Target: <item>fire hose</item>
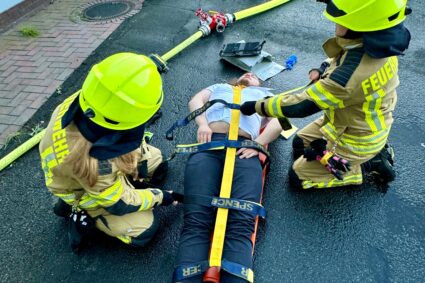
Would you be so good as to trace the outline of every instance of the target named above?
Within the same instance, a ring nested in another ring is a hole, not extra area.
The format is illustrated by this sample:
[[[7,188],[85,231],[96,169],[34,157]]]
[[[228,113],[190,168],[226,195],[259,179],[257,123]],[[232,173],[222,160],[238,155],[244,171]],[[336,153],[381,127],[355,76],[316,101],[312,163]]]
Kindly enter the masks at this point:
[[[228,25],[232,23],[277,7],[290,1],[291,0],[274,0],[231,14],[227,14],[214,12],[206,13],[199,9],[196,14],[200,19],[200,24],[198,31],[166,53],[161,56],[154,54],[150,55],[151,59],[158,65],[158,70],[161,72],[167,71],[166,62],[202,37],[207,37],[214,29],[218,32],[223,32]],[[12,151],[0,160],[0,171],[1,171],[40,142],[44,135],[45,130],[43,130],[35,135]]]

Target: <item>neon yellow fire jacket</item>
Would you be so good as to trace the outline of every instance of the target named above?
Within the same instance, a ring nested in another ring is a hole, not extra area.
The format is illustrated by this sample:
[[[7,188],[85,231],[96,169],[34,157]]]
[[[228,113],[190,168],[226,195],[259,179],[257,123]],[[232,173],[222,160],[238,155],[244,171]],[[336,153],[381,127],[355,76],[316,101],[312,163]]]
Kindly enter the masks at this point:
[[[379,152],[385,145],[393,120],[392,114],[397,100],[396,89],[399,83],[398,74],[398,61],[396,56],[380,59],[372,58],[364,52],[361,38],[354,40],[339,38],[330,38],[323,46],[325,52],[328,56],[330,65],[326,70],[321,79],[313,85],[301,93],[276,96],[263,100],[256,101],[255,109],[260,115],[272,117],[285,117],[285,107],[292,106],[306,102],[311,102],[324,111],[324,121],[321,131],[326,139],[354,156],[371,154]]]
[[[44,137],[39,146],[39,150],[47,188],[56,196],[60,198],[70,205],[78,203],[78,207],[85,210],[90,211],[92,216],[101,214],[106,211],[111,214],[122,215],[132,212],[144,210],[148,210],[157,205],[161,204],[163,195],[161,190],[156,189],[150,189],[136,190],[129,182],[124,174],[117,169],[111,161],[99,161],[99,175],[97,183],[91,187],[72,173],[72,167],[63,162],[71,150],[79,150],[74,147],[75,143],[75,139],[72,134],[79,130],[72,123],[65,128],[62,127],[62,118],[77,95],[76,93],[68,98],[60,105],[55,110],[49,123]]]

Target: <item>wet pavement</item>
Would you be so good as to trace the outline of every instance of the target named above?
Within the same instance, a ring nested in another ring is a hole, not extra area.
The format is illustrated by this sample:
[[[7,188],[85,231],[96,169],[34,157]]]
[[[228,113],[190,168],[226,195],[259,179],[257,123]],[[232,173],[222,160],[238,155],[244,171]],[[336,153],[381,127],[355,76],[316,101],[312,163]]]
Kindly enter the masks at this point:
[[[291,142],[282,139],[271,144],[272,162],[266,185],[264,205],[268,211],[267,220],[260,223],[255,255],[254,270],[257,282],[423,282],[425,275],[425,172],[422,168],[425,161],[425,116],[423,99],[425,54],[424,16],[425,2],[410,1],[414,12],[405,23],[412,33],[413,39],[406,55],[399,62],[401,83],[398,89],[399,99],[390,139],[395,149],[397,177],[386,193],[374,186],[366,186],[334,190],[296,191],[290,190],[286,178]],[[68,243],[65,220],[55,217],[51,210],[55,201],[45,188],[37,150],[33,149],[8,168],[0,172],[0,282],[170,282],[182,224],[182,207],[158,208],[162,225],[154,241],[145,249],[133,250],[107,238],[97,241],[77,255],[71,253]],[[319,65],[325,57],[320,46],[325,39],[333,35],[333,26],[321,14],[324,6],[313,1],[294,1],[272,11],[236,23],[221,35],[214,34],[197,42],[169,61],[170,71],[163,76],[166,99],[162,109],[164,116],[149,129],[155,133],[153,144],[161,148],[166,156],[171,152],[173,144],[165,140],[163,133],[179,118],[187,114],[187,103],[192,95],[208,85],[239,76],[241,71],[219,60],[218,51],[224,43],[242,40],[267,40],[264,49],[275,56],[277,62],[282,63],[290,54],[297,54],[299,62],[292,71],[285,71],[264,84],[281,91],[306,83],[308,70]],[[172,1],[146,1],[141,12],[126,20],[62,85],[63,94],[53,96],[40,108],[27,125],[30,127],[40,121],[47,121],[54,107],[79,88],[92,65],[111,54],[123,51],[163,54],[194,32],[197,26],[197,19],[193,14],[198,7],[208,10],[236,11],[263,2],[259,1]],[[171,171],[164,188],[183,192],[182,181],[185,157],[177,157],[171,163]],[[196,128],[192,125],[178,131],[177,142],[192,142]],[[316,117],[292,120],[301,128]]]

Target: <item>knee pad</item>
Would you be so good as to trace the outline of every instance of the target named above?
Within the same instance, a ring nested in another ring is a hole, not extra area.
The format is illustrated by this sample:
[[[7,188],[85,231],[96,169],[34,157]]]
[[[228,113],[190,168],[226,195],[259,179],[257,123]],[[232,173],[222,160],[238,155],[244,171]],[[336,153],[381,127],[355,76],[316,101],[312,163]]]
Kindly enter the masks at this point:
[[[304,154],[304,143],[302,139],[297,135],[295,135],[292,142],[293,156],[294,161]]]
[[[302,187],[302,183],[301,179],[299,179],[298,175],[296,173],[292,167],[293,166],[291,166],[288,171],[289,183],[292,188],[301,189]]]

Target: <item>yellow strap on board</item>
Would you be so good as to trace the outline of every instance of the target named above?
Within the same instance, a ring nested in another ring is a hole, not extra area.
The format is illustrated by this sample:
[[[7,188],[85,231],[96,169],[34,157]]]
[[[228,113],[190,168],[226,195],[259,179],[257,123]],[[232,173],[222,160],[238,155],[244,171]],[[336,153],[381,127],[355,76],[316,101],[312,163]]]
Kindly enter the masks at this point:
[[[228,213],[228,209],[218,207],[211,249],[209,262],[210,266],[221,267],[222,256]],[[230,198],[233,178],[234,169],[236,154],[236,148],[226,148],[226,154],[224,168],[220,192],[220,198]],[[232,108],[228,140],[238,140],[238,135],[240,114],[240,110]],[[235,86],[233,89],[233,104],[240,104],[241,96],[242,86]]]

